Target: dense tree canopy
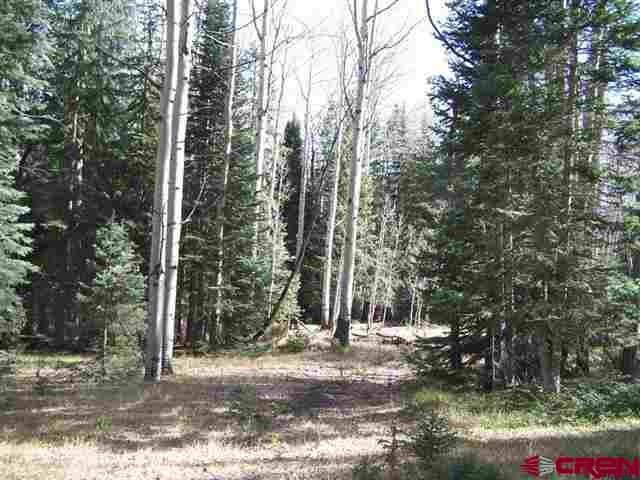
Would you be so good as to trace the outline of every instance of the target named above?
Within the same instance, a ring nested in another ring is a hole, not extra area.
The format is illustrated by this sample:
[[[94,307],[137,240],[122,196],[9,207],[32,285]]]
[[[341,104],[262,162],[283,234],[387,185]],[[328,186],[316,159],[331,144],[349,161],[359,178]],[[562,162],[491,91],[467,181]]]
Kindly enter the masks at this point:
[[[627,374],[637,373],[638,317],[637,99],[640,25],[635,1],[455,1],[436,36],[449,54],[449,73],[429,80],[429,107],[410,113],[404,105],[378,108],[385,91],[385,51],[396,45],[382,42],[375,22],[387,12],[353,13],[353,52],[344,42],[335,93],[314,112],[306,98],[304,125],[282,108],[291,93],[287,51],[299,39],[284,27],[287,13],[268,4],[251,21],[258,43],[244,50],[237,38],[237,4],[221,1],[196,2],[187,21],[171,21],[156,0],[74,1],[7,0],[0,7],[0,332],[4,343],[19,334],[43,336],[60,347],[88,348],[100,335],[90,308],[103,311],[97,293],[88,304],[81,301],[93,287],[106,293],[105,266],[143,257],[130,267],[149,281],[177,271],[175,302],[175,337],[178,345],[201,351],[287,337],[293,321],[338,323],[337,340],[348,345],[351,319],[365,321],[369,330],[382,323],[437,324],[447,328],[446,336],[421,342],[413,357],[420,370],[454,370],[480,363],[485,387],[535,382],[557,392],[565,375],[589,374],[601,348],[616,352],[617,367]],[[166,211],[181,219],[180,257],[149,265],[150,254],[165,255],[167,233],[176,230]],[[156,163],[158,145],[170,147],[165,168]],[[171,188],[153,173],[160,167],[172,172]],[[171,110],[186,87],[189,98],[181,111]],[[193,3],[185,0],[174,4],[177,18]],[[124,252],[103,247],[112,234]],[[194,65],[186,79],[177,74],[189,60]],[[159,184],[169,196],[154,204]],[[168,325],[160,316],[148,331]],[[171,31],[176,51],[164,44]],[[176,165],[184,151],[184,174]],[[311,74],[305,91],[310,96],[313,84]]]

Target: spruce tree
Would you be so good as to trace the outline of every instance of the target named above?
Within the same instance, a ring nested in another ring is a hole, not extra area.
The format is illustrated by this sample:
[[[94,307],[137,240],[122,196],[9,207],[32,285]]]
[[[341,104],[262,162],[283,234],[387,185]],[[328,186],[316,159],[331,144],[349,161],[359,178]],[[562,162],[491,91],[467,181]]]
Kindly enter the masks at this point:
[[[45,83],[37,79],[48,66],[48,42],[45,36],[48,28],[46,20],[47,11],[44,3],[28,0],[11,0],[0,4],[0,349],[13,342],[25,319],[17,289],[26,279],[27,275],[33,268],[27,257],[31,251],[29,233],[31,225],[23,222],[24,215],[29,211],[24,194],[15,188],[16,167],[20,167],[32,150],[30,144],[39,138],[42,125],[39,120],[42,109],[39,101]]]
[[[86,337],[95,338],[97,355],[95,373],[103,380],[138,374],[143,364],[142,359],[141,340],[144,336],[145,318],[144,300],[145,280],[140,270],[141,262],[129,237],[127,227],[123,224],[112,222],[99,228],[97,232],[96,257],[96,275],[90,287],[83,298],[83,314],[85,327],[94,331]]]
[[[464,344],[465,353],[484,353],[486,386],[501,381],[508,385],[535,377],[549,390],[559,390],[562,370],[567,370],[569,353],[575,354],[576,362],[588,368],[588,336],[584,328],[594,329],[601,321],[598,313],[607,304],[607,261],[599,256],[603,239],[600,226],[606,223],[598,206],[599,167],[606,89],[625,58],[631,43],[622,41],[619,32],[638,29],[634,17],[625,17],[631,3],[604,4],[575,1],[568,6],[553,1],[509,2],[494,0],[480,3],[463,0],[455,2],[443,34],[448,48],[454,50],[450,63],[454,76],[435,81],[436,112],[440,120],[440,155],[447,168],[447,192],[442,196],[446,208],[439,220],[435,218],[438,233],[436,273],[430,302],[437,319],[451,327],[446,347],[451,353],[451,367],[460,366],[460,349]],[[579,55],[580,43],[590,45],[590,56]],[[617,60],[601,61],[607,51]],[[537,365],[531,365],[530,358],[537,358]]]

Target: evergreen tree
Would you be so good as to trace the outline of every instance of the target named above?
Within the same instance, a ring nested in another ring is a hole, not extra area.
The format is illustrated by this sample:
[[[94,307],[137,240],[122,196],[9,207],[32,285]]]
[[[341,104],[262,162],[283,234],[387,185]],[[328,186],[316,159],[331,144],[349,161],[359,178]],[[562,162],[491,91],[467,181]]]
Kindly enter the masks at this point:
[[[152,77],[157,35],[154,31],[158,24],[153,7],[148,7],[142,16],[131,17],[136,10],[132,0],[107,2],[97,0],[89,2],[64,1],[52,3],[51,14],[52,66],[40,74],[52,84],[47,97],[47,117],[52,119],[48,135],[35,146],[22,182],[31,195],[35,227],[35,248],[33,260],[41,269],[32,282],[30,314],[37,331],[46,335],[54,332],[59,345],[64,346],[76,340],[81,331],[88,331],[81,324],[78,300],[82,286],[91,283],[95,272],[95,239],[98,226],[113,217],[129,219],[137,226],[133,233],[138,251],[143,252],[152,187],[154,128],[149,128],[157,108],[157,86]]]
[[[625,58],[623,41],[613,32],[636,28],[634,19],[625,16],[631,6],[627,2],[605,5],[576,1],[567,7],[555,1],[507,2],[496,0],[480,3],[463,0],[456,1],[443,36],[456,55],[451,57],[452,79],[440,78],[436,83],[437,113],[441,120],[440,152],[447,169],[446,209],[436,224],[436,255],[432,264],[437,267],[430,303],[436,318],[450,326],[451,335],[446,343],[452,367],[460,367],[461,351],[484,354],[488,387],[500,379],[507,384],[537,377],[549,391],[560,389],[561,371],[567,369],[568,352],[573,348],[577,363],[588,366],[586,325],[593,329],[607,300],[606,261],[598,256],[603,218],[596,207],[599,181],[598,158],[601,147],[603,98],[616,63],[602,60],[599,52],[613,50],[617,58]],[[591,57],[579,56],[579,42],[590,44]],[[530,357],[537,358],[537,365],[530,365]]]
[[[302,149],[303,143],[301,133],[301,127],[299,122],[295,117],[285,125],[283,141],[283,146],[286,153],[286,174],[287,195],[286,199],[283,203],[283,211],[285,216],[286,230],[286,245],[291,264],[295,261],[296,247],[296,242],[298,227],[298,216],[300,189],[302,166]]]
[[[48,66],[47,13],[45,5],[39,1],[25,0],[11,0],[0,4],[0,306],[0,348],[15,339],[25,319],[17,290],[33,267],[27,257],[31,250],[29,232],[32,226],[21,221],[24,215],[29,211],[23,194],[15,188],[16,165],[19,169],[32,149],[29,145],[38,138],[42,125],[40,121],[42,90],[46,85],[37,78]]]
[[[110,223],[99,228],[97,232],[96,257],[96,276],[84,299],[84,326],[94,332],[87,338],[95,338],[97,351],[96,372],[102,379],[112,379],[124,375],[136,375],[140,372],[142,365],[141,339],[144,338],[144,289],[145,281],[140,269],[141,263],[129,238],[127,229],[124,224]]]

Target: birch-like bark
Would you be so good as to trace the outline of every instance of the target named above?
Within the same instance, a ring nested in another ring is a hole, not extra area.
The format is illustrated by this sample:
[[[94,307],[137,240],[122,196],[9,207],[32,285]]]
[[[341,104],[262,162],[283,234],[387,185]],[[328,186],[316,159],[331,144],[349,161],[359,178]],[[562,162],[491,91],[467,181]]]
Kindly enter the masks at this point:
[[[414,310],[416,294],[417,276],[411,288],[412,292],[410,308],[409,325],[413,325],[414,317]]]
[[[335,164],[329,210],[328,222],[325,240],[325,257],[321,297],[321,326],[324,330],[333,328],[333,320],[330,315],[330,296],[332,269],[332,262],[336,219],[337,215],[338,197],[341,162],[342,148],[342,117],[344,96],[345,92],[339,86],[339,98],[336,113],[337,124],[335,158]],[[344,67],[344,63],[342,59],[339,63],[339,85],[343,85]]]
[[[166,40],[166,65],[161,100],[161,116],[159,138],[157,153],[154,192],[152,231],[152,240],[149,266],[148,321],[146,339],[145,366],[145,379],[159,382],[161,375],[161,364],[163,337],[163,322],[165,286],[165,244],[167,221],[168,182],[171,151],[173,113],[177,82],[177,67],[180,9],[176,1],[169,1],[167,5]]]
[[[305,103],[304,136],[299,195],[298,204],[298,227],[296,237],[296,259],[300,254],[304,237],[305,220],[306,198],[307,177],[308,175],[307,169],[309,164],[310,136],[310,104],[312,73],[312,65],[310,65],[309,70],[306,96]]]
[[[370,59],[367,54],[369,45],[367,20],[368,10],[368,0],[362,0],[360,24],[358,27],[356,8],[352,13],[357,39],[358,60],[357,65],[357,85],[356,96],[350,110],[352,122],[352,142],[351,146],[352,166],[348,211],[346,221],[346,233],[344,267],[342,282],[342,305],[335,332],[335,336],[343,346],[348,346],[350,342],[351,313],[353,298],[353,289],[360,198],[362,167],[362,160],[359,147],[363,120],[364,96],[368,78],[368,69],[370,65]]]
[[[273,230],[272,253],[271,278],[268,299],[268,311],[272,311],[273,294],[275,286],[275,274],[277,269],[277,265],[280,260],[278,252],[278,240],[280,236],[281,221],[280,216],[280,208],[283,191],[284,177],[283,179],[284,162],[280,162],[279,166],[280,174],[280,180],[278,186],[276,197],[274,200],[274,208],[277,212],[274,219]]]
[[[179,252],[182,222],[182,209],[185,151],[185,143],[188,109],[188,101],[190,78],[192,63],[191,47],[195,25],[195,20],[192,15],[193,11],[193,0],[182,0],[182,4],[180,22],[178,76],[177,83],[176,100],[173,113],[174,117],[172,124],[172,156],[169,174],[168,199],[167,247],[166,258],[165,300],[163,324],[162,373],[173,373],[172,363],[175,332],[175,321],[179,259]]]
[[[268,220],[270,223],[273,231],[276,219],[280,214],[277,205],[278,203],[276,191],[277,173],[280,167],[280,121],[282,102],[284,95],[286,80],[286,71],[287,55],[288,51],[285,49],[280,79],[280,83],[276,108],[274,113],[275,121],[272,138],[273,146],[273,158],[271,163],[270,182],[269,189],[270,187],[268,202],[270,206],[269,209]],[[275,52],[271,54],[276,55]]]
[[[341,300],[342,280],[344,261],[344,247],[341,250],[338,267],[337,271],[338,273],[336,281],[336,290],[334,300],[333,310],[331,316],[331,320],[332,328],[335,335],[335,330],[337,326],[337,323],[340,312]]]
[[[225,133],[225,144],[223,172],[220,199],[216,207],[217,231],[216,235],[217,243],[216,301],[215,316],[215,325],[210,337],[212,343],[222,340],[222,311],[224,279],[224,230],[225,222],[224,213],[226,201],[226,194],[232,153],[233,121],[233,103],[234,99],[237,64],[236,28],[237,18],[237,0],[234,0],[232,10],[232,29],[230,34],[228,52],[230,64],[227,80],[227,90],[224,109]]]
[[[267,47],[268,27],[269,5],[269,0],[264,0],[264,6],[262,16],[262,23],[261,30],[258,34],[260,44],[257,62],[258,73],[257,71],[258,83],[256,97],[256,150],[255,154],[256,158],[256,196],[259,207],[258,216],[263,212],[260,206],[262,202],[262,191],[264,180],[264,160],[266,129],[266,111],[267,97],[266,93]],[[256,233],[258,230],[259,220],[256,224]]]
[[[277,269],[277,265],[279,261],[278,249],[277,246],[281,240],[280,235],[280,219],[281,213],[280,209],[282,188],[282,180],[279,182],[277,192],[275,187],[278,180],[278,174],[283,166],[280,159],[279,120],[280,114],[285,82],[285,71],[283,66],[281,81],[281,85],[276,112],[276,119],[274,132],[273,136],[274,148],[273,158],[271,168],[271,178],[269,199],[268,200],[270,205],[268,218],[271,223],[272,239],[272,249],[271,262],[270,283],[267,304],[267,311],[271,312]],[[283,175],[280,171],[280,179]]]

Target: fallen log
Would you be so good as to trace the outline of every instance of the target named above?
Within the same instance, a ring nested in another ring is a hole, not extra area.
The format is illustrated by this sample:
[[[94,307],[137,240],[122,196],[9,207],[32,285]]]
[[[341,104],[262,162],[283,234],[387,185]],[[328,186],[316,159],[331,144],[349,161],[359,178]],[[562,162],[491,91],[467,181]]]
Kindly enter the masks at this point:
[[[376,335],[382,338],[382,344],[391,344],[399,346],[400,345],[409,345],[413,342],[411,340],[399,335],[385,334],[380,332],[376,332]]]

